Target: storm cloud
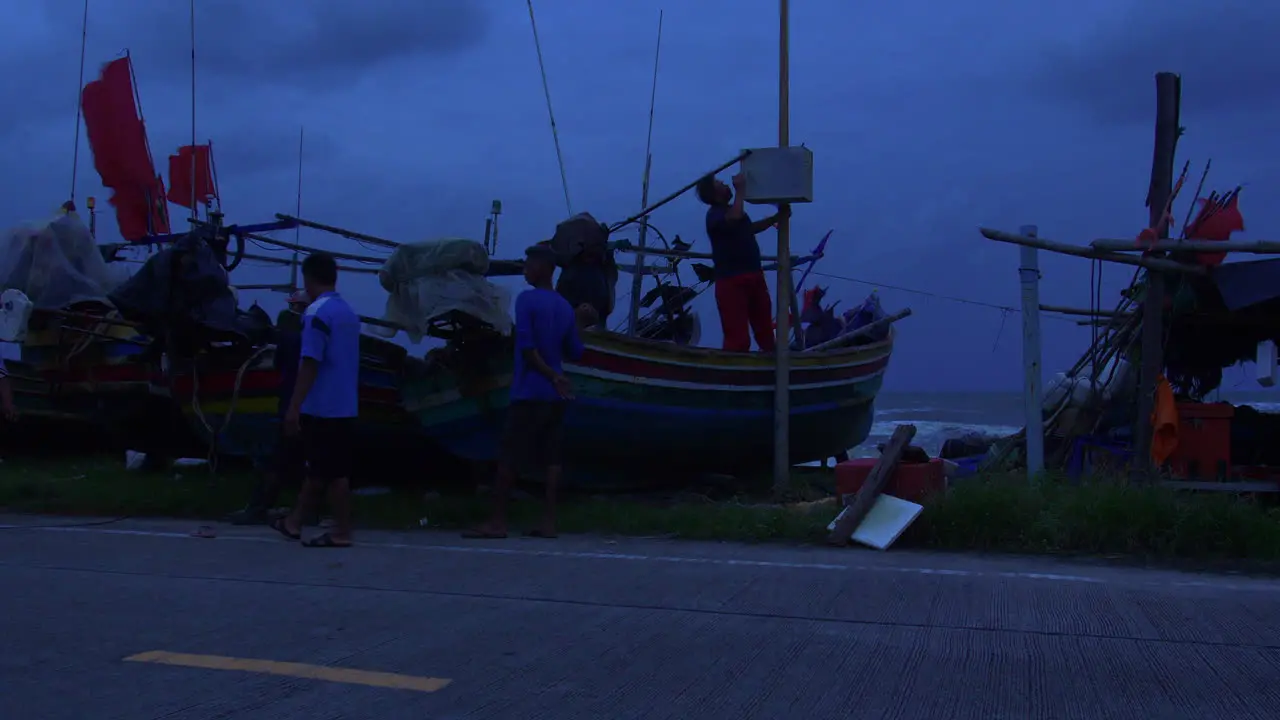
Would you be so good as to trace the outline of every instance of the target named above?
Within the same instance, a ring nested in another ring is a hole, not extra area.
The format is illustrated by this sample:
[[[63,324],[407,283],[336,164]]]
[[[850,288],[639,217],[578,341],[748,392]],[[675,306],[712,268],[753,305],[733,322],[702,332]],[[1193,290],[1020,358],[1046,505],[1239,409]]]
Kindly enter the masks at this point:
[[[1104,18],[1080,37],[1050,46],[1036,66],[1034,85],[1040,95],[1065,101],[1103,123],[1150,122],[1154,109],[1152,76],[1158,71],[1170,71],[1184,75],[1184,99],[1201,117],[1280,110],[1280,44],[1280,6],[1256,0],[1225,0],[1213,3],[1191,0],[1134,3],[1117,18]]]

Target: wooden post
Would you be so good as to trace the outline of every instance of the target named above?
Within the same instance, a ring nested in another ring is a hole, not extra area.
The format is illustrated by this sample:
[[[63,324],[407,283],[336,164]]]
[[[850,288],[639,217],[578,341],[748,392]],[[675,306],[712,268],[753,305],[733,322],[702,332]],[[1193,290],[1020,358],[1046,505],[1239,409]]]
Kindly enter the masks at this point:
[[[648,223],[647,217],[642,218],[638,236],[637,247],[629,306],[627,330],[628,334],[633,337],[636,333],[642,292],[643,288],[645,248],[647,239]],[[650,172],[652,156],[647,154],[642,186],[642,198],[641,209],[645,208],[648,203]]]
[[[1137,414],[1134,433],[1134,471],[1149,479],[1152,472],[1150,448],[1152,436],[1151,417],[1157,380],[1163,371],[1163,314],[1165,294],[1165,276],[1158,270],[1150,268],[1146,274],[1147,286],[1142,309],[1141,367]],[[1156,73],[1157,100],[1154,149],[1148,200],[1150,227],[1157,230],[1160,239],[1168,238],[1168,226],[1165,215],[1173,187],[1173,176],[1177,142],[1181,131],[1179,124],[1180,106],[1180,76],[1172,73]]]
[[[864,519],[892,477],[901,458],[917,431],[915,425],[898,425],[877,462],[857,492],[842,510],[836,519],[827,539],[829,544],[842,546],[848,543],[851,536]]]
[[[774,429],[774,491],[780,495],[789,483],[790,471],[789,443],[790,307],[791,294],[791,264],[789,234],[789,218],[783,217],[777,226],[778,262],[776,289],[776,351]],[[780,64],[779,69],[779,106],[778,127],[780,147],[789,147],[789,0],[780,0],[779,35]]]
[[[1028,479],[1033,479],[1044,470],[1044,446],[1041,345],[1039,287],[1038,251],[1035,247],[1022,246],[1019,272],[1021,285],[1022,319],[1023,338],[1022,343],[1024,382],[1024,408],[1026,459]],[[1022,235],[1034,238],[1038,233],[1038,228],[1032,224],[1019,228]]]

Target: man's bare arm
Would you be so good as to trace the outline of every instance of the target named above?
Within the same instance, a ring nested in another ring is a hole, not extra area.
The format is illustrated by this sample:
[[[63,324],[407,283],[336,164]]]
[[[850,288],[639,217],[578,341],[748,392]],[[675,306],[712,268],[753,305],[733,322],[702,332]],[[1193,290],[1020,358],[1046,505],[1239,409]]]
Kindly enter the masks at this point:
[[[289,411],[293,414],[300,414],[301,407],[314,384],[318,371],[319,362],[313,358],[303,357],[300,363],[294,390],[291,400]]]
[[[730,206],[725,212],[725,218],[731,221],[740,219],[745,216],[744,205],[744,193],[740,191],[735,192],[733,200]]]
[[[758,234],[775,226],[778,222],[780,218],[780,214],[775,214],[761,220],[753,222],[751,225],[751,230],[753,234]]]
[[[524,361],[537,372],[549,380],[554,381],[558,375],[554,371],[544,360],[535,348],[524,349],[522,353]]]

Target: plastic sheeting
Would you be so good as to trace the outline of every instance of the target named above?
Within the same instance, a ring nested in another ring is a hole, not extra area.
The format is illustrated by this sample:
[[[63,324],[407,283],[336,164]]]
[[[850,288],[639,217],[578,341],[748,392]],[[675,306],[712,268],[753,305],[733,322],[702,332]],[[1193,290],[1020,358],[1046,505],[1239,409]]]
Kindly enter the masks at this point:
[[[119,282],[119,274],[111,272],[88,228],[76,213],[62,213],[43,226],[24,226],[8,231],[0,248],[0,287],[18,290],[25,294],[35,309],[62,309],[77,303],[88,302],[107,303],[109,294]]]
[[[489,325],[502,334],[509,333],[512,325],[508,310],[512,301],[509,292],[484,277],[489,268],[489,257],[482,243],[466,239],[443,239],[401,245],[395,249],[379,271],[379,282],[388,293],[384,320],[404,328],[412,341],[417,342],[426,334],[433,320],[452,312],[460,312]],[[370,328],[371,332],[387,337],[395,335],[394,329]]]
[[[245,340],[255,343],[269,342],[271,338],[271,319],[257,306],[247,311],[240,311],[226,271],[213,248],[199,234],[188,234],[180,237],[167,247],[150,257],[137,273],[110,294],[110,298],[124,318],[141,324],[146,333],[165,339],[170,352],[186,354],[208,341]]]

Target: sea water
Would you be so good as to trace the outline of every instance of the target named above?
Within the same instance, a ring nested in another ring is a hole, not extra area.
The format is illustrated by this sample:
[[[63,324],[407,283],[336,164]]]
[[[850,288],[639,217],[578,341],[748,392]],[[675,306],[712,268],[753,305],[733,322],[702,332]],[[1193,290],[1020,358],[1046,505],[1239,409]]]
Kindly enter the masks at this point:
[[[875,420],[867,440],[849,454],[856,457],[878,457],[877,445],[887,441],[898,424],[916,425],[917,433],[913,442],[934,457],[947,439],[972,434],[1006,436],[1020,431],[1024,426],[1022,396],[1020,392],[884,392],[877,397]],[[1210,402],[1225,401],[1240,405],[1248,405],[1261,412],[1280,413],[1280,390],[1247,390],[1238,386],[1209,397]]]

